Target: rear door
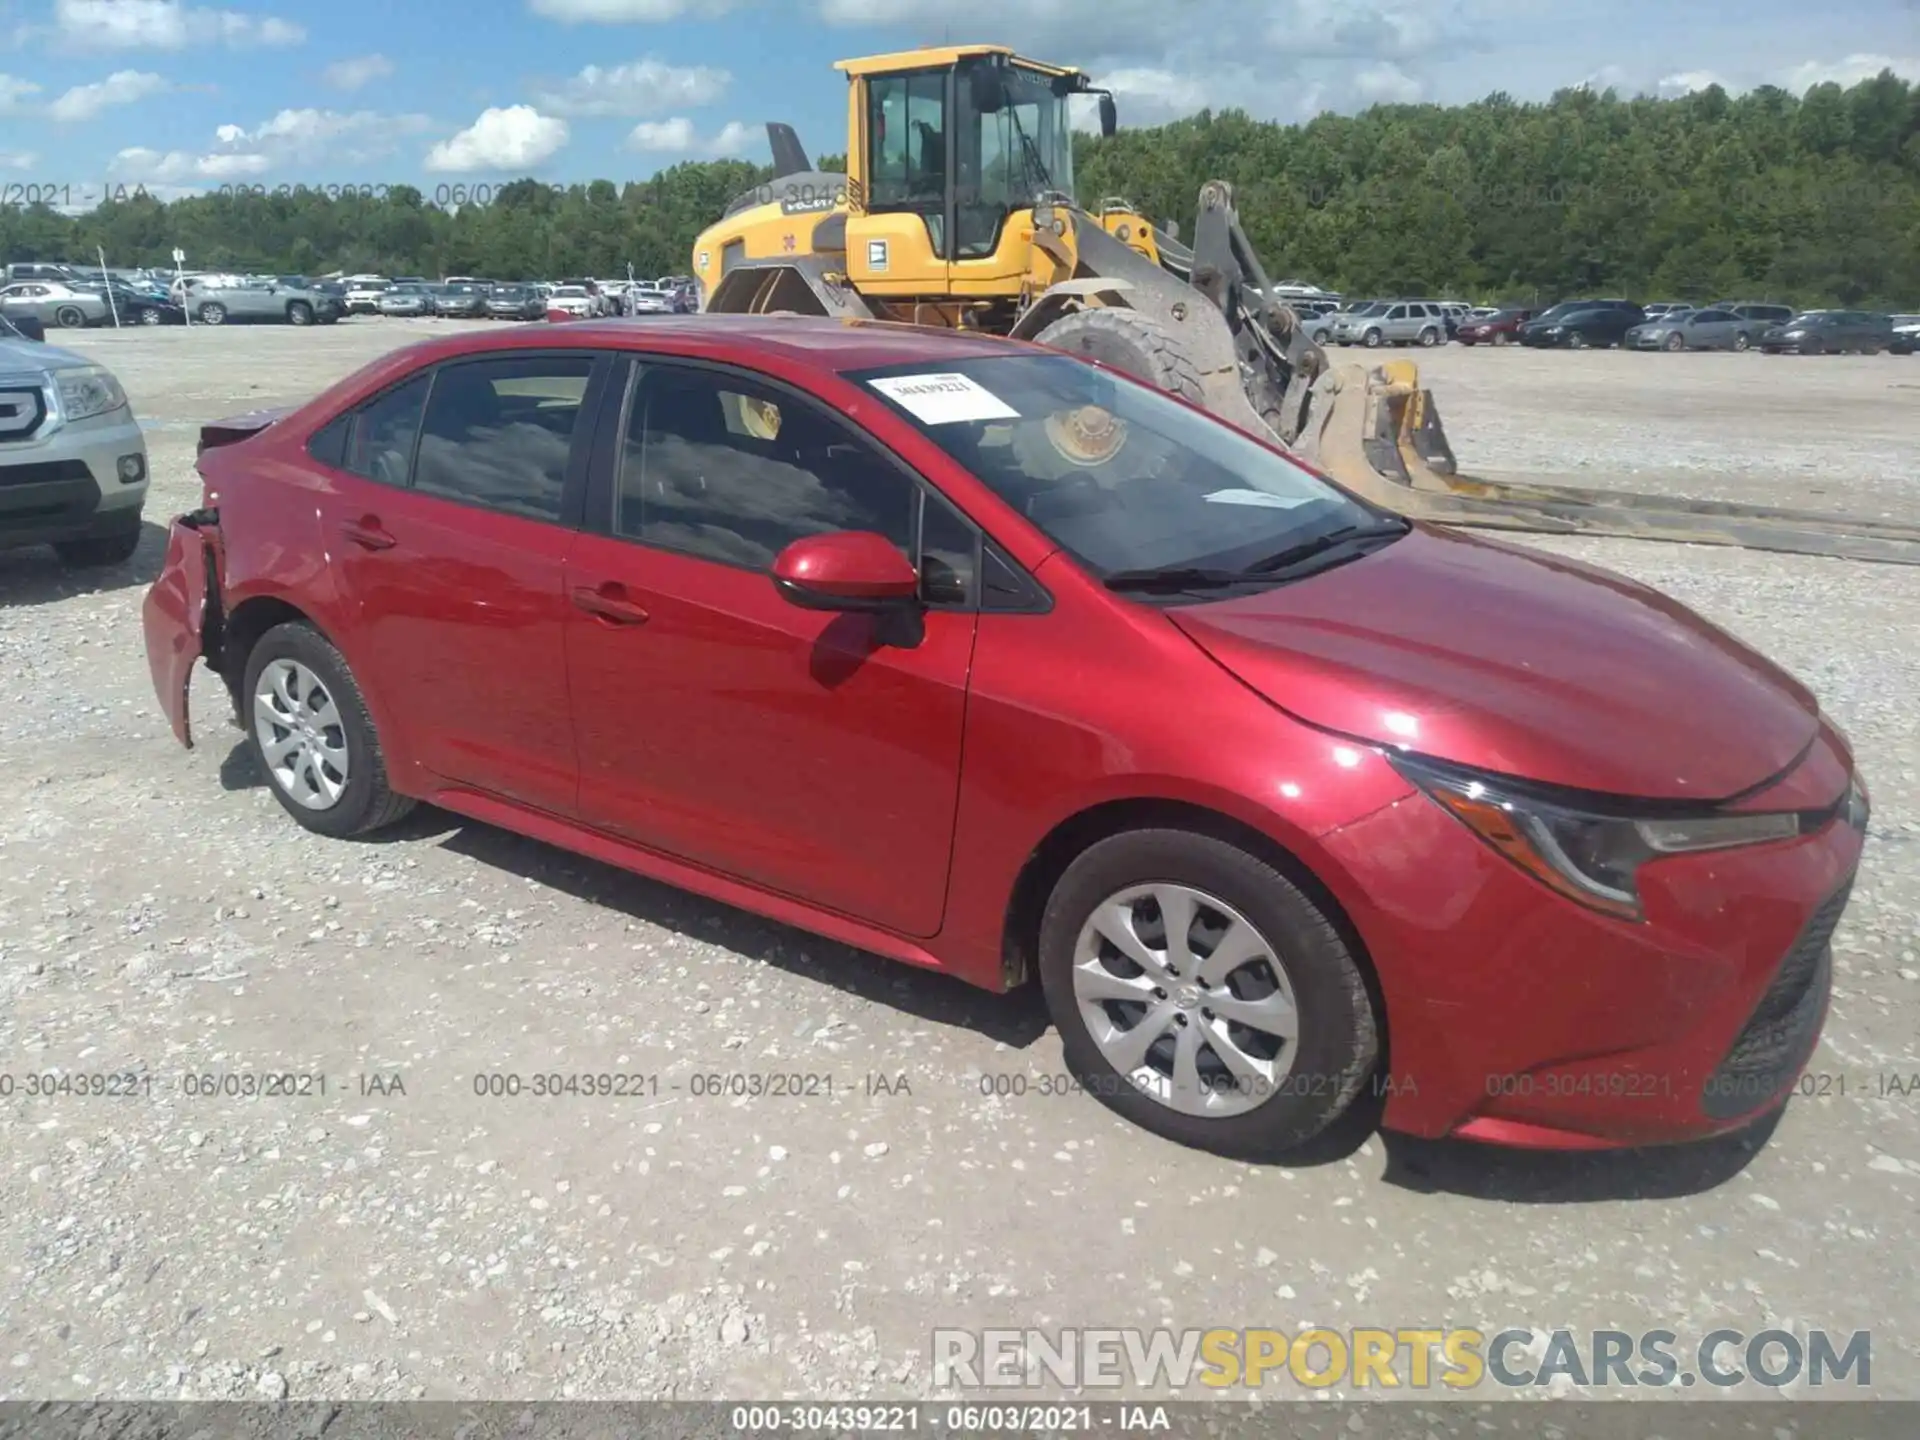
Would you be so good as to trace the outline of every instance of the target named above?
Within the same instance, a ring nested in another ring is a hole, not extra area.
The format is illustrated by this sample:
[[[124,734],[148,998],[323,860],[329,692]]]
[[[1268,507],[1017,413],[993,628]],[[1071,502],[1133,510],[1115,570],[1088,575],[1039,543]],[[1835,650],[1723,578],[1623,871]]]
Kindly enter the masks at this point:
[[[553,814],[572,815],[577,800],[577,767],[568,701],[563,634],[571,614],[563,584],[584,490],[592,409],[610,361],[592,351],[512,351],[448,361],[376,396],[355,412],[343,434],[316,436],[315,447],[342,446],[322,514],[339,584],[356,613],[354,632],[361,652],[348,659],[380,695],[428,781],[478,790]]]
[[[614,430],[604,429],[586,530],[566,569],[575,602],[566,639],[585,821],[659,851],[905,934],[929,936],[941,926],[957,802],[964,719],[977,616],[978,531],[913,473],[820,403],[742,371],[686,363],[636,362]],[[920,567],[927,607],[919,634],[902,634],[874,616],[799,609],[776,591],[768,570],[777,553],[802,535],[866,529],[888,536]]]

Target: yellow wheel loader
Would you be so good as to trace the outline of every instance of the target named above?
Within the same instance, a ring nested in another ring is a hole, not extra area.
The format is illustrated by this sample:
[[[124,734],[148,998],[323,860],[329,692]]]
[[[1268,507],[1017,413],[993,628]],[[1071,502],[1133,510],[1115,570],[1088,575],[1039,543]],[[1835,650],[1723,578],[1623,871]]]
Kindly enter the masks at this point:
[[[971,45],[928,48],[837,62],[849,79],[846,172],[816,171],[791,126],[769,123],[774,179],[737,200],[695,242],[693,264],[702,312],[805,314],[963,328],[1024,339],[1084,356],[1169,390],[1290,451],[1356,493],[1411,518],[1498,529],[1624,536],[1920,564],[1920,525],[1618,491],[1479,480],[1460,472],[1433,398],[1412,362],[1334,366],[1276,291],[1241,227],[1229,184],[1204,182],[1190,243],[1119,198],[1081,205],[1074,190],[1071,106],[1076,96],[1096,96],[1102,134],[1115,133],[1115,100],[1079,70],[1029,60],[1002,46]]]

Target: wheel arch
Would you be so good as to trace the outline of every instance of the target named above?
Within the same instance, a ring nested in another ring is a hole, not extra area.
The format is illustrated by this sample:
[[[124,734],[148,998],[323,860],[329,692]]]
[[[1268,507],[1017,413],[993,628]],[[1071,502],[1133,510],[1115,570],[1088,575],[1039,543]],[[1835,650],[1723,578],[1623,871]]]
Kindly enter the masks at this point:
[[[1107,800],[1087,806],[1059,822],[1035,846],[1015,879],[1004,915],[1002,942],[1003,981],[1008,990],[1025,985],[1038,975],[1038,942],[1041,920],[1050,895],[1071,863],[1096,843],[1125,832],[1143,829],[1176,829],[1211,838],[1247,851],[1280,872],[1320,908],[1349,950],[1366,984],[1380,1038],[1380,1067],[1389,1064],[1389,1018],[1382,985],[1369,949],[1348,909],[1324,880],[1289,847],[1245,820],[1196,802],[1154,797]]]

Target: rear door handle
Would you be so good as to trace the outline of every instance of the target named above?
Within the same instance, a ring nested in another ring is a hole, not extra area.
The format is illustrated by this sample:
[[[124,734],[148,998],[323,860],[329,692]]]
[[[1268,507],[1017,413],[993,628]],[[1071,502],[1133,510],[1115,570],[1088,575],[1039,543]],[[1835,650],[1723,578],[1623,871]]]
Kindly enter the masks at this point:
[[[396,539],[382,527],[376,516],[367,516],[355,521],[344,522],[342,532],[350,541],[370,550],[382,550],[392,548],[397,544]]]
[[[572,589],[572,599],[576,607],[611,623],[628,625],[645,623],[649,618],[649,612],[626,597],[623,588],[614,582],[608,582],[597,588],[583,586]]]

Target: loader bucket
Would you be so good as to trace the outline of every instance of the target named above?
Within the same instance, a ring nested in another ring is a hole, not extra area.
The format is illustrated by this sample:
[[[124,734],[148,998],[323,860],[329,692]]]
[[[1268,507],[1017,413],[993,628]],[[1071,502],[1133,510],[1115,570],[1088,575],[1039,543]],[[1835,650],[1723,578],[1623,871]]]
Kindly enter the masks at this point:
[[[1431,392],[1420,385],[1416,364],[1402,361],[1371,368],[1352,364],[1329,369],[1316,384],[1306,431],[1290,447],[1341,485],[1380,506],[1412,519],[1461,526],[1555,534],[1582,534],[1722,546],[1900,564],[1920,564],[1920,525],[1766,506],[1688,499],[1632,491],[1481,479],[1461,474]]]

